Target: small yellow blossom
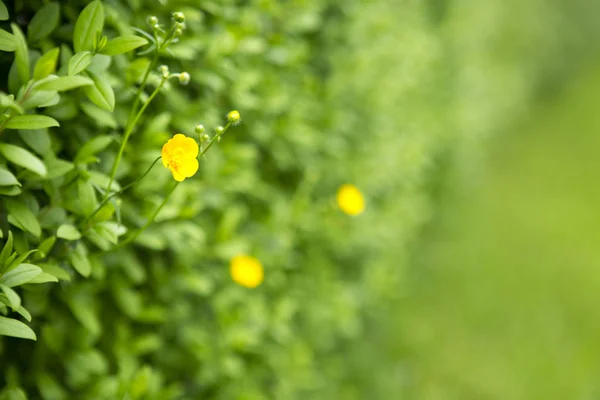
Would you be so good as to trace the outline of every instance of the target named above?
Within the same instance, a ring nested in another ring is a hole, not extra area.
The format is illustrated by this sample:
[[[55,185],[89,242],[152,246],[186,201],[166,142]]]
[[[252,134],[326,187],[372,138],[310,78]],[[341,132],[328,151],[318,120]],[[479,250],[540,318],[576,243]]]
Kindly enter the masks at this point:
[[[361,214],[365,208],[365,201],[363,196],[359,189],[353,185],[349,184],[344,184],[338,189],[337,196],[337,203],[340,209],[345,213],[349,215],[354,216]]]
[[[237,255],[231,259],[230,266],[230,273],[233,281],[242,286],[249,288],[254,288],[258,286],[262,283],[264,276],[263,266],[259,260],[253,257],[245,255]]]
[[[236,125],[241,121],[241,117],[239,111],[235,110],[231,110],[227,115],[227,120],[234,125]]]
[[[197,172],[199,165],[197,158],[199,153],[199,148],[197,142],[193,139],[181,134],[177,134],[172,138],[162,147],[162,164],[171,171],[174,179],[179,182],[183,181],[184,179],[192,176]]]

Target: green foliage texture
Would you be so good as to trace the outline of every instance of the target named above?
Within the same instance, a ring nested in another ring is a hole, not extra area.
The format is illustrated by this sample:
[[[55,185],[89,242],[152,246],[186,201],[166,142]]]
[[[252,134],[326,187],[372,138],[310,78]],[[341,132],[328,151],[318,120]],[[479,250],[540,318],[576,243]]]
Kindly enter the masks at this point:
[[[448,159],[467,164],[476,156],[479,140],[525,112],[531,100],[572,71],[573,60],[585,60],[593,43],[579,46],[579,38],[598,29],[586,1],[534,0],[370,0],[79,1],[57,2],[28,0],[0,3],[0,63],[6,72],[0,81],[0,226],[5,243],[0,260],[0,399],[329,399],[392,398],[410,385],[404,373],[400,326],[396,342],[379,334],[402,294],[411,247],[432,212],[431,190],[439,169]],[[118,188],[136,180],[160,154],[162,145],[178,131],[193,136],[195,124],[217,127],[232,108],[240,111],[243,123],[231,129],[201,162],[197,175],[181,183],[149,229],[128,245],[112,249],[125,234],[144,225],[174,182],[169,171],[157,165],[146,178],[88,220],[106,189],[140,79],[151,60],[143,52],[147,43],[134,28],[149,30],[147,18],[154,15],[167,27],[173,12],[184,12],[186,31],[158,62],[191,75],[189,86],[168,82],[147,109],[128,142],[113,185]],[[255,290],[237,286],[229,277],[228,260],[240,253],[252,254],[265,265],[265,282]],[[336,208],[335,192],[343,182],[359,186],[367,200],[367,212],[353,219]]]

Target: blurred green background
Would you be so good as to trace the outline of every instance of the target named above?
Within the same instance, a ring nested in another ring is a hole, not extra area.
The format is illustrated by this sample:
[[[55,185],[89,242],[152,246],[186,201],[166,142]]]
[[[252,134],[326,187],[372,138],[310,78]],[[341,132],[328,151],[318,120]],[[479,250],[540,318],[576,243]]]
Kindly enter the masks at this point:
[[[599,161],[594,155],[600,124],[595,110],[600,99],[600,4],[586,0],[377,0],[105,1],[106,34],[113,36],[145,25],[149,14],[168,22],[172,11],[185,12],[187,30],[170,57],[162,59],[174,71],[188,71],[193,79],[188,87],[173,87],[158,96],[132,140],[117,177],[122,183],[138,178],[174,131],[191,134],[194,124],[218,125],[228,110],[239,109],[244,122],[209,152],[194,180],[184,182],[152,226],[133,246],[105,255],[90,243],[92,276],[81,279],[63,259],[49,260],[69,272],[72,281],[23,290],[24,302],[32,311],[37,343],[0,336],[0,399],[91,399],[442,399],[600,399],[597,335],[600,322],[593,312],[599,284],[595,201],[600,194],[593,184]],[[49,131],[53,152],[70,161],[83,143],[100,134],[120,137],[141,61],[131,55],[114,57],[104,71],[114,88],[118,104],[113,114],[98,112],[78,93],[64,95],[59,106],[44,111],[61,121],[61,129]],[[141,226],[172,180],[167,170],[158,170],[122,198],[121,209],[126,226]],[[253,291],[234,285],[227,272],[230,258],[241,253],[252,254],[265,265],[265,283]],[[72,25],[86,1],[61,2],[61,25],[43,42],[29,45],[38,55],[54,46],[70,46]],[[335,192],[344,182],[358,186],[368,201],[365,213],[352,219],[336,209]],[[29,0],[10,6],[23,30],[42,2]],[[117,149],[109,147],[89,170],[106,174]],[[35,186],[28,194],[43,212],[49,201]],[[20,251],[37,246],[35,239],[22,234]],[[3,53],[0,63],[10,66],[12,56]],[[53,235],[55,226],[44,225],[44,235]],[[20,138],[7,139],[25,147]]]

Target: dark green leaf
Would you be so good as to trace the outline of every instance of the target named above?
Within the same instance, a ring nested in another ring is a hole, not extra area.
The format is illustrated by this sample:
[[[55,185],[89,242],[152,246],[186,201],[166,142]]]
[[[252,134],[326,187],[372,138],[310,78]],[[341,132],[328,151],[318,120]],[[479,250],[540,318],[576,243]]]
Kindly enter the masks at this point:
[[[71,90],[78,87],[92,85],[95,83],[92,80],[86,77],[80,76],[63,76],[56,79],[46,81],[36,86],[36,90],[43,90],[66,91]]]
[[[17,196],[21,194],[22,190],[17,186],[12,186],[8,187],[0,187],[0,195],[5,196]]]
[[[23,229],[37,237],[39,237],[41,233],[41,228],[38,221],[36,217],[33,213],[23,202],[7,198],[3,200],[9,213],[14,219],[18,224]]]
[[[60,14],[60,8],[59,4],[55,2],[51,2],[39,9],[29,23],[27,35],[30,41],[33,42],[43,38],[47,36],[58,26]]]
[[[30,264],[21,264],[12,270],[5,273],[0,279],[0,283],[9,287],[19,286],[28,282],[32,280],[42,273],[42,269],[37,266]]]
[[[43,162],[37,157],[30,152],[18,146],[7,144],[0,144],[0,152],[6,159],[12,163],[27,169],[41,176],[47,176],[47,169]]]
[[[36,340],[36,336],[34,332],[25,324],[15,319],[0,317],[0,335],[9,336],[26,339]]]
[[[75,52],[90,51],[94,50],[94,43],[96,32],[102,32],[104,23],[104,12],[102,3],[98,0],[95,0],[85,7],[79,16],[76,22],[73,34],[73,43]]]
[[[90,215],[96,208],[98,204],[95,191],[90,181],[78,181],[78,188],[79,200],[83,214],[86,215]]]
[[[13,129],[38,129],[52,127],[56,127],[60,124],[53,118],[43,115],[18,115],[13,117],[12,117],[6,125],[6,128]]]
[[[68,75],[75,75],[85,70],[91,63],[93,58],[93,54],[89,51],[82,51],[84,52],[77,53],[69,60],[68,67]]]
[[[59,48],[55,47],[47,52],[38,59],[35,66],[34,71],[33,78],[37,80],[42,79],[55,72],[59,54]]]
[[[3,273],[5,269],[3,267],[7,264],[7,260],[8,260],[13,251],[13,236],[11,231],[9,231],[8,234],[7,240],[3,247],[2,251],[0,253],[0,272],[2,272]]]
[[[78,240],[81,238],[81,234],[73,225],[69,224],[62,224],[58,229],[56,235],[59,239],[60,238],[73,241],[74,240]]]
[[[125,53],[133,50],[144,45],[148,44],[148,40],[139,36],[135,35],[123,35],[110,40],[108,42],[104,48],[99,53],[112,56]]]

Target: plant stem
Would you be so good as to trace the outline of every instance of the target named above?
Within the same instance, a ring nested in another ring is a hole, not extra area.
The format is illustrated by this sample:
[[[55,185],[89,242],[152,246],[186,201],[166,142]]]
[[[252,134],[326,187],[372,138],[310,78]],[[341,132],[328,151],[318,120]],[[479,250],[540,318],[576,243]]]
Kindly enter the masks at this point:
[[[160,156],[155,159],[148,169],[144,173],[144,174],[137,179],[131,182],[122,188],[118,191],[112,193],[103,200],[94,211],[93,213],[86,217],[86,218],[81,224],[82,226],[95,216],[112,198],[116,196],[121,194],[131,187],[139,182],[146,177],[149,172],[151,171],[154,166],[161,158]],[[107,188],[106,194],[110,191],[110,188]]]
[[[128,140],[133,130],[139,119],[153,99],[158,93],[166,81],[164,77],[160,83],[147,100],[143,105],[139,111],[131,122],[127,127],[120,147],[112,167],[109,180],[108,188],[104,196],[103,201],[109,196],[110,188],[111,187],[115,177],[116,171],[120,162],[126,146]]]
[[[154,220],[160,211],[168,201],[180,182],[176,182],[172,187],[165,197],[160,205],[156,209],[145,224],[140,228],[132,234],[128,236],[125,240],[110,250],[115,250],[122,247],[136,239],[139,235],[145,231],[154,221]]]
[[[200,152],[199,157],[202,157],[208,150],[213,144],[214,142],[219,140],[219,139],[228,129],[232,124],[231,122],[228,122],[221,133],[216,135],[212,138],[204,149]]]

